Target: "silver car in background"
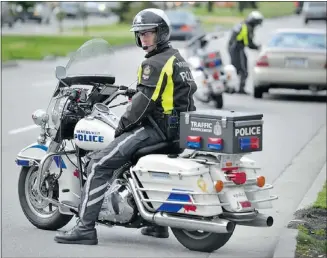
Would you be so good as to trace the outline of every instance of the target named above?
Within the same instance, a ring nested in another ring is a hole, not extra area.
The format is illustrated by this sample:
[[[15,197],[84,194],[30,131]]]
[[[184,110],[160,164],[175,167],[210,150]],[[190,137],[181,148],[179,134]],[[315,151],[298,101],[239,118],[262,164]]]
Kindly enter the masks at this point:
[[[253,94],[255,98],[262,98],[263,92],[268,92],[270,88],[281,88],[303,90],[310,90],[315,92],[319,90],[327,90],[326,67],[326,31],[317,29],[279,29],[274,34],[272,38],[266,47],[262,49],[256,62],[253,75],[253,85],[254,89]]]
[[[323,20],[327,21],[327,9],[326,11],[327,5],[325,1],[318,2],[310,1],[311,2],[307,1],[309,2],[304,2],[302,11],[304,16],[304,21],[306,25],[310,20]]]

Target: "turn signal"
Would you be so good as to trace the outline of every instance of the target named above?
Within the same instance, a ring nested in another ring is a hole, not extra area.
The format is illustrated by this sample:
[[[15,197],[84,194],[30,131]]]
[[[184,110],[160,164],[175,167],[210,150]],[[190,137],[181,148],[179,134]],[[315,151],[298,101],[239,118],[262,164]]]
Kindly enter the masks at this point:
[[[263,187],[265,184],[265,177],[264,176],[261,176],[257,177],[257,186],[259,187]]]
[[[220,180],[218,180],[215,185],[216,192],[221,192],[224,187],[224,185],[222,181]]]

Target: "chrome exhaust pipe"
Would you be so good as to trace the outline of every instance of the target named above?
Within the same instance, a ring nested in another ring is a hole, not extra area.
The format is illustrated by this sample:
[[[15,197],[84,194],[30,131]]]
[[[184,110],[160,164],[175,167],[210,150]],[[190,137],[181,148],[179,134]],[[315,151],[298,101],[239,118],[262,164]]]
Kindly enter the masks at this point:
[[[258,213],[256,217],[253,220],[249,221],[240,221],[236,223],[239,225],[247,226],[258,227],[271,227],[273,224],[274,220],[272,216],[268,216],[260,213]]]
[[[223,219],[219,219],[210,221],[205,221],[197,219],[183,218],[162,212],[155,213],[151,213],[145,210],[140,197],[136,189],[133,179],[129,178],[129,183],[137,206],[140,214],[144,219],[148,221],[156,224],[160,226],[165,226],[175,228],[179,228],[192,231],[201,230],[206,232],[217,233],[229,233],[233,231],[235,226],[233,222]]]

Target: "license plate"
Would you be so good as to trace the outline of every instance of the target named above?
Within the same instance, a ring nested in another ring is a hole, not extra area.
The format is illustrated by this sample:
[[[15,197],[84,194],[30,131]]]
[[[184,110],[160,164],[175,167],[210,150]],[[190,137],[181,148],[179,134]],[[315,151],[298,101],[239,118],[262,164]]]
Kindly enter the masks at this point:
[[[243,188],[241,187],[236,187],[234,188],[228,189],[228,190],[225,195],[226,195],[228,201],[231,205],[231,208],[235,210],[236,211],[240,211],[244,209],[251,208],[251,204],[248,200]]]
[[[307,59],[303,58],[286,58],[285,66],[288,67],[306,67],[307,63]]]

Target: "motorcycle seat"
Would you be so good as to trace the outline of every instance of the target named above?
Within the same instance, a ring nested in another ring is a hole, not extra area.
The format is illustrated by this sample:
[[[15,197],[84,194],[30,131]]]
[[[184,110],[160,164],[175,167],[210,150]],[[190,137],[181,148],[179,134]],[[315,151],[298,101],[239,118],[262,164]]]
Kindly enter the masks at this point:
[[[144,156],[151,154],[173,154],[177,155],[183,152],[183,148],[182,150],[179,146],[179,141],[177,140],[178,141],[168,142],[161,142],[154,145],[149,146],[139,149],[133,154],[132,158],[132,162],[136,164],[137,160]]]

